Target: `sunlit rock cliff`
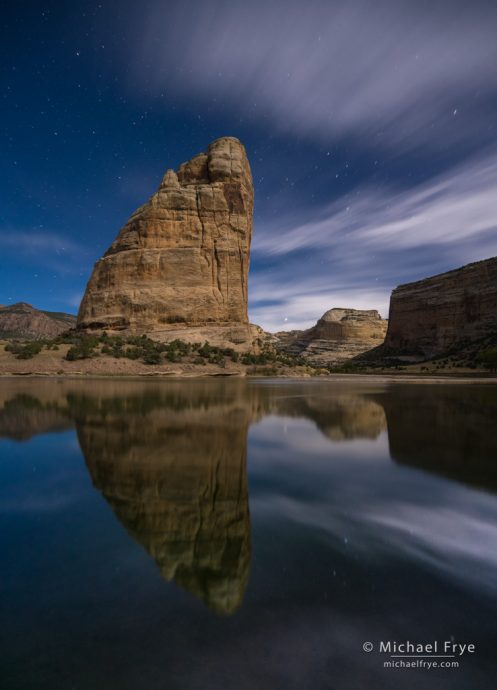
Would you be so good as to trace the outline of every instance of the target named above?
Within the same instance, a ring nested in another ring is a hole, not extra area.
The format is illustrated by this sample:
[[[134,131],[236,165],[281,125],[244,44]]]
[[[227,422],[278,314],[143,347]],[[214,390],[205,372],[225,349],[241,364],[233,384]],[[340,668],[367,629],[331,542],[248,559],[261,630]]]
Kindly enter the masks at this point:
[[[205,152],[180,165],[177,171],[168,170],[155,194],[133,214],[102,258],[96,263],[81,304],[78,316],[78,328],[153,334],[157,339],[180,337],[187,340],[209,339],[211,343],[225,341],[237,344],[249,343],[257,334],[257,330],[249,325],[247,311],[249,258],[252,233],[253,187],[250,167],[243,145],[236,138],[224,137],[213,141]]]
[[[347,308],[334,308],[327,311],[318,321],[314,327],[304,331],[282,332],[274,334],[278,338],[277,347],[290,354],[302,357],[311,363],[317,365],[335,365],[344,363],[354,357],[382,344],[387,330],[387,323],[376,310],[359,310]]]
[[[415,282],[396,287],[391,296],[389,323],[384,345],[372,354],[376,358],[399,355],[410,355],[425,359],[460,349],[489,337],[497,338],[497,257],[469,264],[461,268]]]

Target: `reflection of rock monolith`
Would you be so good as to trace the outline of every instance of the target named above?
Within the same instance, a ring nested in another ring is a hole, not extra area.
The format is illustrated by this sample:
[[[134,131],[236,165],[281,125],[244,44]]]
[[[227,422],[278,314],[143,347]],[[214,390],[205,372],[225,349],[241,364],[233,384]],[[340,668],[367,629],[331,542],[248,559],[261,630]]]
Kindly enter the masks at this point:
[[[231,614],[240,606],[248,580],[250,556],[250,529],[246,467],[247,432],[249,419],[245,411],[230,394],[216,401],[216,387],[210,386],[200,398],[190,399],[179,391],[163,391],[162,399],[131,399],[122,408],[122,399],[116,398],[114,411],[111,400],[102,400],[98,409],[77,415],[78,437],[94,484],[103,494],[126,529],[155,559],[165,579],[171,580],[198,597],[218,613]]]

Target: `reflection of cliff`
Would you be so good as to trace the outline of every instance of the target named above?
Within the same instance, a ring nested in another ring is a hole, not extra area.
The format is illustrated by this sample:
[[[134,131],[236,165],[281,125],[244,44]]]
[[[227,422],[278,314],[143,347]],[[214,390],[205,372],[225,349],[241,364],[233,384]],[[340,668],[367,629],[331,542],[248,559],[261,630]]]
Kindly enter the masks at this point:
[[[129,534],[152,555],[166,580],[172,580],[201,599],[214,610],[226,614],[234,612],[242,601],[249,577],[250,529],[246,467],[247,432],[250,424],[268,414],[310,418],[329,439],[374,438],[384,429],[384,410],[374,401],[349,393],[330,390],[328,385],[319,383],[304,389],[297,383],[263,385],[242,380],[203,380],[190,381],[145,382],[133,381],[44,381],[18,382],[3,403],[4,410],[14,409],[26,437],[54,429],[58,419],[66,428],[75,424],[83,453],[94,484],[102,493]]]
[[[493,387],[464,385],[460,387],[449,385],[436,386],[415,385],[393,386],[374,398],[383,405],[387,417],[390,451],[393,461],[432,472],[469,484],[492,490],[497,490],[497,436],[494,431],[497,417],[497,389]]]
[[[381,432],[386,430],[386,420],[384,411],[381,405],[365,396],[338,390],[331,393],[324,388],[320,391],[315,391],[316,395],[298,396],[271,401],[272,412],[281,415],[311,419],[325,436],[334,441],[358,439],[376,439]]]
[[[328,381],[293,382],[205,379],[156,381],[118,380],[6,381],[0,393],[0,435],[16,439],[29,438],[35,434],[76,427],[81,447],[94,484],[102,493],[127,531],[155,559],[165,579],[174,581],[220,613],[231,614],[241,604],[248,581],[250,554],[250,525],[246,468],[247,432],[250,424],[268,415],[311,419],[329,440],[374,439],[388,427],[391,457],[397,462],[497,491],[497,441],[493,430],[497,416],[497,388],[488,386],[376,385],[332,384]]]
[[[39,398],[24,392],[15,392],[7,399],[0,400],[0,438],[7,438],[19,441],[25,441],[40,433],[60,432],[73,427],[71,419],[66,410],[62,409],[55,403],[43,403]]]
[[[222,385],[210,384],[214,397],[203,396],[202,386],[163,389],[165,395],[156,397],[157,391],[148,402],[146,393],[141,399],[93,399],[94,410],[85,398],[73,398],[79,441],[94,484],[103,494],[126,529],[155,559],[165,579],[172,580],[201,599],[216,612],[232,614],[241,604],[248,580],[250,556],[250,529],[246,467],[246,439],[249,419],[244,408],[237,404],[236,395],[222,395]]]
[[[129,380],[78,380],[22,379],[3,382],[0,394],[0,435],[12,438],[29,438],[33,435],[70,428],[76,419],[84,419],[90,414],[96,414],[104,419],[109,415],[145,415],[162,408],[195,412],[210,406],[213,415],[212,424],[218,424],[215,409],[220,410],[223,404],[241,411],[250,424],[269,414],[310,419],[324,435],[333,440],[364,438],[374,439],[387,428],[383,407],[369,395],[372,389],[362,388],[356,392],[350,385],[330,385],[327,381],[307,383],[274,381],[261,383],[238,379],[169,380],[164,382]]]

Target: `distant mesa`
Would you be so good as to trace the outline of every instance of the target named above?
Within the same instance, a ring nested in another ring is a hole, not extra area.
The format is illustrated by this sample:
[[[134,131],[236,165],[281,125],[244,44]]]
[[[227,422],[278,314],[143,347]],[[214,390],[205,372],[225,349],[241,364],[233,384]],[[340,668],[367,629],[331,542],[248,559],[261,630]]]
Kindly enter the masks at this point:
[[[76,317],[70,314],[59,312],[54,312],[39,310],[24,302],[20,302],[12,305],[0,307],[0,339],[20,339],[31,340],[56,337],[76,325]]]
[[[240,344],[247,343],[258,333],[258,328],[250,326],[247,312],[250,247],[252,235],[253,187],[251,172],[245,149],[237,138],[224,137],[213,141],[205,152],[180,165],[176,172],[168,169],[157,192],[133,214],[102,258],[95,265],[79,310],[77,325],[78,329],[120,331],[138,334],[148,334],[159,340],[180,337],[185,340],[209,339],[212,344],[225,340]]]
[[[342,364],[356,356],[380,345],[385,337],[388,322],[382,318],[377,310],[359,310],[347,308],[333,308],[326,312],[318,321],[314,327],[304,331],[282,332],[274,334],[278,340],[276,346],[280,349],[290,354],[302,357],[314,365],[337,365]]]
[[[458,269],[397,287],[391,295],[388,331],[383,345],[367,355],[370,360],[402,356],[420,360],[428,360],[443,354],[463,350],[475,344],[497,341],[497,259],[496,257],[470,264]]]

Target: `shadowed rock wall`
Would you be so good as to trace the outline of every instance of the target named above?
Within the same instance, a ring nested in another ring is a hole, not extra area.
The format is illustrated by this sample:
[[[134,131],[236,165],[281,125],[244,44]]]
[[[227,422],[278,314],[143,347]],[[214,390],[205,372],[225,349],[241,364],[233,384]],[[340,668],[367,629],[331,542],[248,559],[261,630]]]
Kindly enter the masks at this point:
[[[470,264],[458,269],[419,281],[399,286],[393,292],[391,297],[389,323],[384,346],[379,348],[375,355],[379,357],[393,353],[417,354],[429,358],[453,349],[461,348],[468,344],[489,336],[497,335],[497,258],[490,259]]]

